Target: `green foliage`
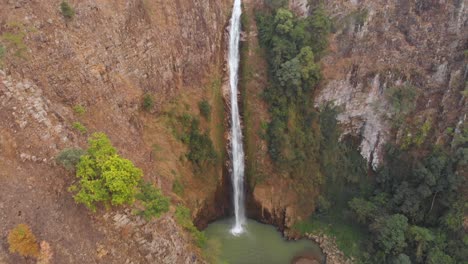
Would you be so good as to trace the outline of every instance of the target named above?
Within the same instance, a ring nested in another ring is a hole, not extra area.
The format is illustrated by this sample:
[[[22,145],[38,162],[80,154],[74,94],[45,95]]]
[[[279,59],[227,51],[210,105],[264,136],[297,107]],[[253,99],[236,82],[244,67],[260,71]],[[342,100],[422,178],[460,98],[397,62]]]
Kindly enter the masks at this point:
[[[317,210],[319,213],[323,213],[327,212],[330,208],[331,207],[331,203],[324,197],[320,195],[317,199]]]
[[[172,188],[173,192],[180,196],[183,195],[185,188],[183,184],[181,183],[179,179],[175,179],[173,183]]]
[[[1,68],[3,64],[3,60],[5,56],[6,52],[6,48],[1,44],[0,45],[0,66]]]
[[[67,19],[72,19],[75,15],[75,10],[70,5],[67,1],[62,1],[60,5],[60,10],[63,16]]]
[[[272,9],[277,9],[283,7],[284,7],[288,4],[288,0],[265,0],[265,2],[266,6]]]
[[[154,106],[154,99],[152,95],[150,94],[145,94],[143,98],[142,106],[144,110],[148,112],[152,110]]]
[[[9,232],[7,239],[9,244],[9,251],[12,253],[17,253],[25,257],[39,257],[39,247],[35,236],[32,232],[28,225],[24,224],[19,224]]]
[[[434,236],[430,230],[422,227],[416,226],[411,226],[408,232],[409,240],[412,241],[416,248],[416,258],[420,263],[422,260],[424,251],[427,249],[429,243],[434,240]]]
[[[83,106],[79,104],[77,106],[76,104],[73,108],[73,110],[76,114],[80,115],[84,115],[82,114],[86,113],[86,108]]]
[[[211,106],[208,101],[204,99],[205,100],[200,101],[198,104],[199,109],[200,113],[206,120],[210,120],[211,116]]]
[[[386,156],[386,164],[377,171],[376,182],[373,192],[364,194],[368,198],[355,198],[348,204],[360,222],[366,224],[372,233],[372,239],[368,241],[368,263],[408,263],[407,258],[403,261],[399,255],[403,253],[410,258],[412,263],[457,263],[468,258],[468,251],[464,242],[463,218],[467,205],[466,200],[461,192],[462,176],[458,174],[457,170],[462,169],[463,157],[456,155],[457,151],[465,147],[458,145],[451,153],[438,147],[433,148],[429,153],[422,157],[389,145]]]
[[[355,214],[357,218],[357,221],[361,223],[366,223],[373,219],[377,210],[377,206],[373,203],[369,201],[365,200],[361,198],[353,198],[349,203],[349,207],[352,209]]]
[[[84,125],[77,121],[72,124],[73,128],[82,134],[86,134],[87,130],[87,129]]]
[[[367,240],[367,234],[361,230],[359,226],[354,224],[350,221],[341,219],[334,213],[324,217],[314,217],[305,221],[297,223],[293,226],[294,229],[302,234],[308,233],[317,234],[325,234],[329,237],[334,237],[339,249],[344,252],[346,256],[350,256],[359,257],[363,252],[362,244]]]
[[[27,50],[27,47],[25,43],[24,44],[24,39],[26,35],[26,31],[23,24],[18,23],[11,23],[6,26],[8,27],[7,31],[0,35],[0,39],[15,51],[15,56],[20,57],[24,57],[24,52],[28,51]],[[0,60],[5,54],[5,47],[1,46],[2,47],[0,51],[1,54],[2,52],[2,56],[0,56]]]
[[[412,263],[409,257],[405,254],[399,254],[394,260],[393,258],[392,264],[410,264]]]
[[[134,166],[132,162],[117,155],[115,149],[106,135],[102,133],[94,133],[88,140],[89,147],[86,154],[81,157],[77,167],[76,175],[79,181],[73,185],[70,190],[75,192],[74,198],[76,202],[84,204],[85,206],[94,211],[96,210],[96,204],[101,203],[115,205],[129,204],[133,203],[137,185],[142,175],[142,171],[138,168]]]
[[[390,118],[397,127],[402,124],[407,115],[413,111],[416,106],[416,102],[418,95],[418,93],[414,86],[410,84],[404,84],[406,85],[395,86],[390,88],[385,91],[385,95],[391,107],[390,112]]]
[[[312,93],[321,79],[320,67],[316,62],[316,54],[320,54],[327,46],[326,39],[329,32],[329,21],[323,10],[319,7],[309,18],[298,18],[289,10],[282,8],[277,8],[283,4],[279,4],[272,13],[257,13],[256,18],[259,31],[259,37],[261,44],[266,51],[269,67],[271,85],[264,91],[264,99],[268,103],[272,121],[267,125],[264,137],[267,141],[269,155],[279,168],[293,177],[301,178],[303,182],[308,182],[300,187],[307,189],[322,184],[324,180],[322,171],[317,169],[320,165],[320,129],[318,128],[319,116],[313,105]]]
[[[152,219],[153,217],[158,218],[164,213],[168,212],[170,203],[169,202],[169,198],[165,197],[162,193],[160,189],[155,187],[150,183],[146,183],[141,181],[139,185],[140,192],[135,195],[135,198],[141,202],[145,209],[137,211],[137,215],[141,215],[148,221]]]
[[[212,141],[207,132],[202,133],[200,130],[200,123],[198,119],[187,114],[184,114],[178,118],[182,126],[182,133],[179,134],[180,138],[184,143],[188,145],[189,150],[186,156],[198,169],[202,168],[205,164],[213,164],[217,159],[217,154],[214,148]]]
[[[430,250],[427,260],[426,264],[438,264],[442,263],[447,264],[454,264],[456,263],[451,256],[450,256],[446,254],[441,250],[437,248]]]
[[[432,127],[432,121],[429,117],[422,125],[417,126],[417,130],[415,134],[414,135],[410,132],[406,132],[406,136],[402,139],[401,147],[404,151],[405,150],[412,146],[420,147],[426,140]]]
[[[371,229],[376,235],[376,241],[377,245],[381,248],[386,255],[391,253],[395,255],[401,253],[406,245],[405,238],[405,234],[408,227],[408,219],[403,215],[399,214],[395,214],[388,217],[383,217],[379,218],[371,225]]]
[[[66,169],[70,171],[71,171],[75,170],[76,166],[79,162],[81,157],[82,156],[86,154],[86,151],[83,150],[79,148],[68,148],[70,149],[65,149],[60,152],[56,157],[56,161],[60,164]]]
[[[176,209],[175,214],[176,221],[185,229],[190,232],[193,238],[196,245],[201,248],[205,247],[207,243],[207,239],[204,233],[200,231],[194,226],[192,221],[191,219],[191,215],[190,210],[186,207],[182,205],[178,205]]]

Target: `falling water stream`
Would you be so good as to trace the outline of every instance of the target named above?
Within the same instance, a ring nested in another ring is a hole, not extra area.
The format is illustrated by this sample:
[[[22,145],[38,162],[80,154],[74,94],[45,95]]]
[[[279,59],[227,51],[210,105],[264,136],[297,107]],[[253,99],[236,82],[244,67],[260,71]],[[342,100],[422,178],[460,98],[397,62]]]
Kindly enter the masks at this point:
[[[229,75],[231,102],[231,139],[232,161],[232,174],[233,198],[235,218],[235,223],[231,230],[231,233],[238,236],[244,232],[245,219],[244,196],[244,155],[242,139],[242,132],[240,123],[240,119],[238,103],[238,73],[240,56],[239,51],[239,45],[241,26],[241,0],[235,0],[232,13],[230,30],[229,34],[230,38],[229,43],[229,53],[228,57],[229,67]]]
[[[234,218],[220,220],[210,224],[205,231],[210,245],[208,251],[212,258],[216,258],[215,263],[220,263],[241,264],[288,264],[299,256],[310,256],[319,262],[323,261],[319,246],[305,239],[293,242],[285,240],[273,226],[265,225],[246,218],[245,214],[244,183],[244,154],[238,100],[238,74],[240,57],[239,50],[239,44],[241,29],[241,0],[234,0],[230,29],[229,52],[228,56],[231,112],[231,137],[232,169],[231,176],[233,191]]]

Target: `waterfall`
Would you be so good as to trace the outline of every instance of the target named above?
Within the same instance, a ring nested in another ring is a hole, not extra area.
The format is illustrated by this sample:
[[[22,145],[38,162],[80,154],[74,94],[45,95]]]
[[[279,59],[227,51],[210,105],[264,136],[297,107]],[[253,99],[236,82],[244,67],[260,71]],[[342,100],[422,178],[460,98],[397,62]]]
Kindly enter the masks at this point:
[[[231,100],[231,139],[232,161],[232,172],[231,177],[233,189],[233,198],[235,218],[235,223],[231,230],[232,235],[238,235],[244,232],[245,219],[244,196],[244,155],[238,103],[238,73],[240,56],[239,55],[239,45],[241,25],[240,16],[241,18],[241,0],[235,0],[232,13],[230,30],[229,35],[229,53],[228,57],[229,67],[230,94]]]

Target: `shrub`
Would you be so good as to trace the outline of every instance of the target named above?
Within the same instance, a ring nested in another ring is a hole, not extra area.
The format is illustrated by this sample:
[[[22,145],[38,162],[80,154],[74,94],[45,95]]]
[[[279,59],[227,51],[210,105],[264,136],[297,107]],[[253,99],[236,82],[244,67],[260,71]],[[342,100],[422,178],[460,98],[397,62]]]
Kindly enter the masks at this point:
[[[201,248],[205,247],[207,242],[207,239],[204,233],[200,231],[194,226],[192,221],[191,218],[190,210],[186,207],[182,205],[178,205],[176,209],[175,216],[177,222],[185,229],[190,232],[197,246]]]
[[[169,210],[169,199],[163,195],[160,189],[156,188],[150,183],[146,183],[142,181],[139,187],[141,191],[135,195],[136,199],[140,200],[145,208],[144,210],[137,211],[137,214],[142,216],[148,221],[154,217],[159,218],[161,215]]]
[[[418,93],[414,86],[409,84],[404,85],[391,87],[385,91],[385,95],[391,107],[391,119],[398,125],[402,123],[404,118],[415,109],[416,105],[416,101]]]
[[[110,141],[104,133],[94,133],[88,140],[89,147],[86,154],[81,157],[77,167],[76,175],[78,179],[77,183],[71,186],[70,190],[77,193],[74,196],[75,201],[84,205],[95,212],[97,203],[103,203],[106,205],[112,205],[133,204],[136,192],[136,188],[142,176],[142,171],[138,168],[129,160],[122,158],[116,154],[116,149],[112,146]]]
[[[214,148],[213,143],[207,132],[201,133],[199,126],[199,120],[187,114],[182,115],[178,118],[183,127],[183,133],[179,136],[182,142],[188,145],[189,151],[186,156],[191,162],[201,168],[206,162],[211,163],[215,162],[217,158],[217,154]]]
[[[86,108],[84,106],[77,104],[79,105],[75,105],[73,108],[73,110],[76,114],[80,115],[82,115],[86,112]]]
[[[74,122],[72,125],[74,129],[81,133],[81,134],[85,134],[87,132],[87,128],[82,124],[79,122]]]
[[[145,94],[143,98],[142,106],[145,111],[149,111],[153,109],[154,105],[154,100],[153,96],[149,94]]]
[[[184,187],[182,183],[181,183],[179,179],[175,179],[177,180],[174,180],[172,187],[173,192],[180,196],[183,195],[184,191]]]
[[[320,213],[324,213],[328,211],[330,209],[331,205],[331,204],[326,198],[321,195],[319,195],[317,201],[317,209]]]
[[[68,148],[70,149],[65,149],[63,150],[57,155],[56,160],[58,163],[62,165],[65,169],[70,170],[70,171],[75,169],[82,155],[86,154],[86,151],[83,150],[79,148]]]
[[[25,51],[26,52],[27,51],[27,47],[25,43],[24,44],[24,39],[26,35],[27,34],[23,31],[24,29],[20,27],[16,27],[15,32],[7,32],[3,33],[0,37],[2,39],[6,42],[11,46],[15,48],[16,50],[14,54],[18,57],[23,57]],[[5,52],[5,48],[3,48],[3,55]]]
[[[0,44],[0,66],[2,66],[2,61],[5,55],[6,51],[5,47],[4,46]]]
[[[74,9],[71,7],[67,1],[62,1],[62,3],[60,5],[60,9],[63,16],[67,19],[72,19],[74,17],[75,13]]]
[[[35,237],[28,225],[24,224],[19,224],[14,228],[10,231],[8,237],[9,249],[11,253],[17,253],[25,257],[37,257],[39,254],[39,248]]]
[[[198,105],[200,113],[206,120],[210,120],[211,114],[211,106],[208,101],[204,99],[205,100],[200,101]]]

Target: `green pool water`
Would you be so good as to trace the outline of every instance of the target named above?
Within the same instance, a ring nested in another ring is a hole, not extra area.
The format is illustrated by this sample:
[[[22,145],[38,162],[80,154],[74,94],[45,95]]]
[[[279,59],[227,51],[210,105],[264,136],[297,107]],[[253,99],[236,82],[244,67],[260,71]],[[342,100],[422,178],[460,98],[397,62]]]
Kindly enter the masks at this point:
[[[310,256],[314,256],[319,259],[322,259],[322,254],[320,249],[317,244],[309,240],[304,239],[296,241],[287,241],[281,235],[273,226],[262,224],[253,220],[247,220],[246,232],[238,236],[233,236],[230,232],[233,223],[233,219],[224,219],[211,224],[204,230],[208,239],[208,246],[204,255],[209,255],[211,262],[217,263],[240,264],[290,264],[292,259],[296,256],[306,254]]]

